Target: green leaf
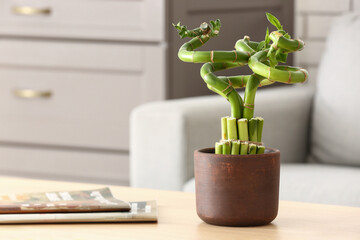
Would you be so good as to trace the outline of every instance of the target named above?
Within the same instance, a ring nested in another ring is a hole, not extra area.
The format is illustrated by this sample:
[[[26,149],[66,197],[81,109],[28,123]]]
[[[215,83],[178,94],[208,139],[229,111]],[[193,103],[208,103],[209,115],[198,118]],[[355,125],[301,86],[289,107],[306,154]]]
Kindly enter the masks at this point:
[[[258,51],[262,50],[265,46],[265,41],[261,41],[258,45],[257,47],[257,51]]]
[[[272,54],[274,50],[273,46],[270,46],[269,50],[267,54],[267,57],[270,57]]]
[[[287,62],[287,58],[288,54],[286,53],[281,53],[279,54],[278,54],[276,58],[279,62],[286,63]]]
[[[276,60],[275,54],[271,54],[269,57],[270,65],[270,67],[275,67],[278,63],[277,58]]]
[[[291,37],[287,32],[284,36],[285,38],[290,39],[291,39]]]
[[[176,24],[173,23],[172,25],[177,29],[178,33],[181,38],[185,38],[186,37],[188,33],[187,32],[187,27],[185,26],[181,26],[181,23],[179,22]]]
[[[221,24],[220,19],[218,19],[214,21],[210,21],[210,27],[212,31],[211,32],[210,36],[217,36],[219,33],[221,26]]]
[[[279,20],[274,16],[271,14],[267,12],[266,11],[266,16],[269,22],[273,25],[279,30],[283,30],[283,26],[281,25]]]
[[[269,47],[270,39],[269,34],[269,30],[267,27],[265,38],[265,48],[268,48]]]

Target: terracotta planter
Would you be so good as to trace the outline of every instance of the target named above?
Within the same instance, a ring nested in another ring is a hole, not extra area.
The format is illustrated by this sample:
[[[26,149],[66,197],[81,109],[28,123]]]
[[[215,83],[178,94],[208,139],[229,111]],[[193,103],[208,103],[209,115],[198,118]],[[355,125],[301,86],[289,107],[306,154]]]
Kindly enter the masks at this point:
[[[195,151],[195,175],[197,215],[205,222],[210,224],[226,226],[249,226],[264,225],[270,223],[276,218],[278,210],[279,186],[280,160],[280,152],[276,149],[267,148],[265,154],[253,155],[218,155],[214,154],[214,148],[207,148]]]

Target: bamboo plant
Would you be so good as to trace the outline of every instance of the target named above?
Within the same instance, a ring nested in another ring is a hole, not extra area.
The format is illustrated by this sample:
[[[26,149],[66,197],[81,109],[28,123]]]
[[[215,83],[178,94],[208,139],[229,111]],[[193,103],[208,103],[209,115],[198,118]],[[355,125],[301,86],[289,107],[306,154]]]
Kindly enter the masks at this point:
[[[262,134],[264,119],[260,117],[254,117],[255,97],[258,88],[278,82],[287,84],[302,83],[307,79],[308,72],[303,68],[281,65],[277,65],[280,63],[286,63],[288,53],[302,50],[304,46],[304,42],[299,39],[291,39],[290,35],[285,31],[277,18],[270,13],[266,13],[266,17],[271,24],[275,26],[277,30],[270,33],[267,27],[265,38],[262,42],[251,41],[249,36],[245,36],[244,38],[237,41],[235,45],[235,50],[231,51],[194,51],[198,48],[205,44],[210,38],[218,36],[221,25],[220,20],[210,21],[210,24],[204,22],[197,28],[189,30],[179,22],[173,25],[178,31],[181,38],[189,37],[192,39],[181,46],[178,53],[178,57],[185,62],[200,63],[204,63],[201,68],[200,74],[210,90],[222,96],[229,101],[231,108],[231,116],[221,118],[221,140],[215,144],[215,154],[234,154],[232,155],[260,154],[264,153],[265,148],[262,142]],[[242,67],[246,65],[254,72],[250,75],[224,76],[217,76],[213,72],[234,68]],[[236,90],[245,87],[244,98],[242,98]]]

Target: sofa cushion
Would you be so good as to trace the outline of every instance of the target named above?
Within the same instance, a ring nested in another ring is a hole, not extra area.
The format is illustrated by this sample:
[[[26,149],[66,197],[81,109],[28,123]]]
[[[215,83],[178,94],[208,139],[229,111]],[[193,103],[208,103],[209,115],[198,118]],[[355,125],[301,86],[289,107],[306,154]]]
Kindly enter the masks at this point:
[[[281,167],[280,192],[280,199],[283,200],[297,201],[312,202],[328,204],[353,206],[360,207],[360,168],[320,164],[283,164]]]
[[[287,164],[281,164],[280,179],[280,200],[298,201],[351,206],[360,207],[360,179],[360,168],[356,167],[349,167],[320,164],[297,164],[289,163]],[[194,192],[195,190],[195,183],[193,178],[184,185],[183,191]]]
[[[315,162],[360,166],[360,148],[357,140],[360,139],[360,126],[359,122],[360,116],[360,67],[358,67],[358,57],[360,54],[360,18],[360,13],[353,13],[338,18],[334,23],[330,31],[326,47],[319,70],[315,97],[312,128],[310,161]]]

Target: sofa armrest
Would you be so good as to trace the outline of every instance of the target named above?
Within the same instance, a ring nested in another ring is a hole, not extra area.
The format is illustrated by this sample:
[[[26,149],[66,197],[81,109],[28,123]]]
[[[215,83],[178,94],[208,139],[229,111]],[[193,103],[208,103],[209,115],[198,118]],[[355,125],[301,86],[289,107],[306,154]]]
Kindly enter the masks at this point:
[[[130,142],[130,160],[131,186],[138,187],[181,190],[185,182],[193,177],[193,153],[195,149],[206,147],[213,147],[215,142],[221,137],[220,130],[220,118],[230,114],[230,104],[220,96],[207,96],[150,103],[138,107],[131,113]],[[255,116],[262,116],[265,120],[263,138],[266,146],[273,147],[281,149],[282,160],[288,162],[297,162],[304,161],[307,153],[307,144],[312,92],[308,87],[284,87],[260,90],[257,94],[255,112]]]

